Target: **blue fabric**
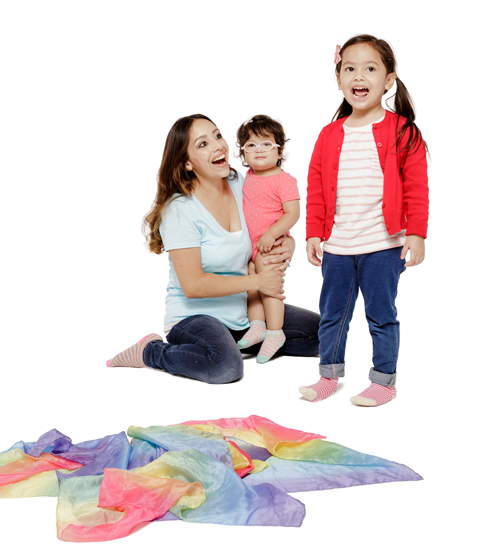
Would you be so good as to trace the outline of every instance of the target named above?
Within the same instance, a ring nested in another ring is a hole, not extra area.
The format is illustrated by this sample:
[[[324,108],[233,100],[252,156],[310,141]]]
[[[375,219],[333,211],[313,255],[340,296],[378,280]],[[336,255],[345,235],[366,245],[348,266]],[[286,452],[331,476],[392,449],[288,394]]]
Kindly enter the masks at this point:
[[[242,231],[239,236],[225,230],[194,195],[187,197],[177,196],[164,210],[160,231],[165,250],[192,248],[200,248],[203,272],[229,276],[248,276],[248,262],[251,256],[251,243],[243,213],[242,202],[243,177],[238,173],[236,178],[227,180],[236,200],[241,221]],[[196,315],[209,315],[219,320],[228,327],[235,330],[243,329],[249,326],[247,314],[247,292],[224,297],[196,298],[186,298],[183,292],[170,258],[169,284],[167,288],[166,307],[164,322],[165,325]]]
[[[218,320],[210,316],[195,315],[187,318],[176,324],[169,334],[167,343],[159,340],[150,342],[145,348],[143,358],[146,365],[173,374],[182,375],[209,383],[216,384],[231,382],[240,379],[243,373],[243,364],[242,353],[257,354],[261,343],[243,350],[238,349],[236,342],[242,338],[245,330],[235,331],[231,330]],[[318,336],[319,314],[297,307],[285,304],[283,331],[287,339],[283,347],[277,352],[276,357],[283,354],[297,356],[314,356],[318,354]]]
[[[321,319],[319,331],[320,373],[322,377],[342,377],[344,373],[346,340],[358,293],[361,289],[365,303],[365,311],[373,344],[373,365],[369,377],[372,382],[386,386],[394,385],[396,380],[396,371],[399,348],[399,325],[395,303],[400,274],[405,270],[404,261],[400,258],[402,246],[361,255],[336,255],[325,252],[322,261],[323,283],[320,299],[320,309]]]

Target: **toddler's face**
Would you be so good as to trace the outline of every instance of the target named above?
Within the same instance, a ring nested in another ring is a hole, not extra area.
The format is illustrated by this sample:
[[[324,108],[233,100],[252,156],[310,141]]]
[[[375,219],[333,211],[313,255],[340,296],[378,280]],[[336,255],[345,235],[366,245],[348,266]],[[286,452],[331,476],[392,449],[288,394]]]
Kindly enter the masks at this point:
[[[244,154],[245,160],[250,167],[256,171],[262,172],[276,167],[278,159],[282,158],[278,147],[274,147],[268,151],[264,151],[260,145],[263,142],[270,142],[274,144],[276,143],[273,135],[262,136],[251,133],[249,138],[246,143],[252,142],[258,146],[253,152],[248,152],[244,149]]]
[[[355,109],[360,110],[370,109],[381,104],[381,100],[384,92],[392,87],[396,77],[395,73],[387,74],[385,66],[379,53],[367,43],[352,45],[344,50],[342,57],[342,64],[340,72],[337,76],[338,85],[348,103]]]

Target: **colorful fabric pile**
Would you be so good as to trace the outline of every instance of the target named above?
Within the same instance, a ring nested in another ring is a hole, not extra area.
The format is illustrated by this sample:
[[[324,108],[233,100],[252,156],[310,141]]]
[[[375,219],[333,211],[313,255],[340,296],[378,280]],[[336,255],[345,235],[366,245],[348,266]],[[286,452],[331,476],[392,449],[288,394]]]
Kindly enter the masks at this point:
[[[0,456],[0,498],[57,496],[57,538],[66,541],[104,541],[123,537],[152,521],[169,520],[236,525],[261,525],[300,526],[305,515],[305,505],[287,493],[397,481],[421,480],[420,476],[404,465],[359,452],[325,440],[323,436],[285,428],[259,416],[204,421],[190,421],[178,425],[143,428],[132,426],[128,429],[129,440],[124,432],[77,444],[55,429],[43,434],[36,443],[18,442]]]

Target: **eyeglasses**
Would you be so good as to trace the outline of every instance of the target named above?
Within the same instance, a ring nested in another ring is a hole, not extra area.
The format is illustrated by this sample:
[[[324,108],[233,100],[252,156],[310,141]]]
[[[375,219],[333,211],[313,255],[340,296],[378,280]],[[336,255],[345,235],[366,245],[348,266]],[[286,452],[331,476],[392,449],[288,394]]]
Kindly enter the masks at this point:
[[[258,148],[262,149],[264,151],[269,151],[273,149],[275,147],[281,147],[277,144],[275,144],[268,140],[262,142],[258,145],[252,142],[247,142],[243,147],[243,148],[246,152],[251,153],[255,152]]]

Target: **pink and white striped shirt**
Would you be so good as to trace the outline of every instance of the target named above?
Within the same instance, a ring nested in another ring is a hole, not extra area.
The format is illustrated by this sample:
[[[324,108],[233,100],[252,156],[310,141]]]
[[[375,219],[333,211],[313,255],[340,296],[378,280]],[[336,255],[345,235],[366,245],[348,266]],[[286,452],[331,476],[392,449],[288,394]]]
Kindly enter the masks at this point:
[[[334,224],[330,238],[323,245],[323,250],[329,253],[341,255],[364,254],[404,245],[406,237],[405,230],[390,236],[386,228],[382,211],[384,175],[382,171],[372,130],[372,124],[363,127],[353,128],[344,125],[345,134],[339,161],[336,207]]]

